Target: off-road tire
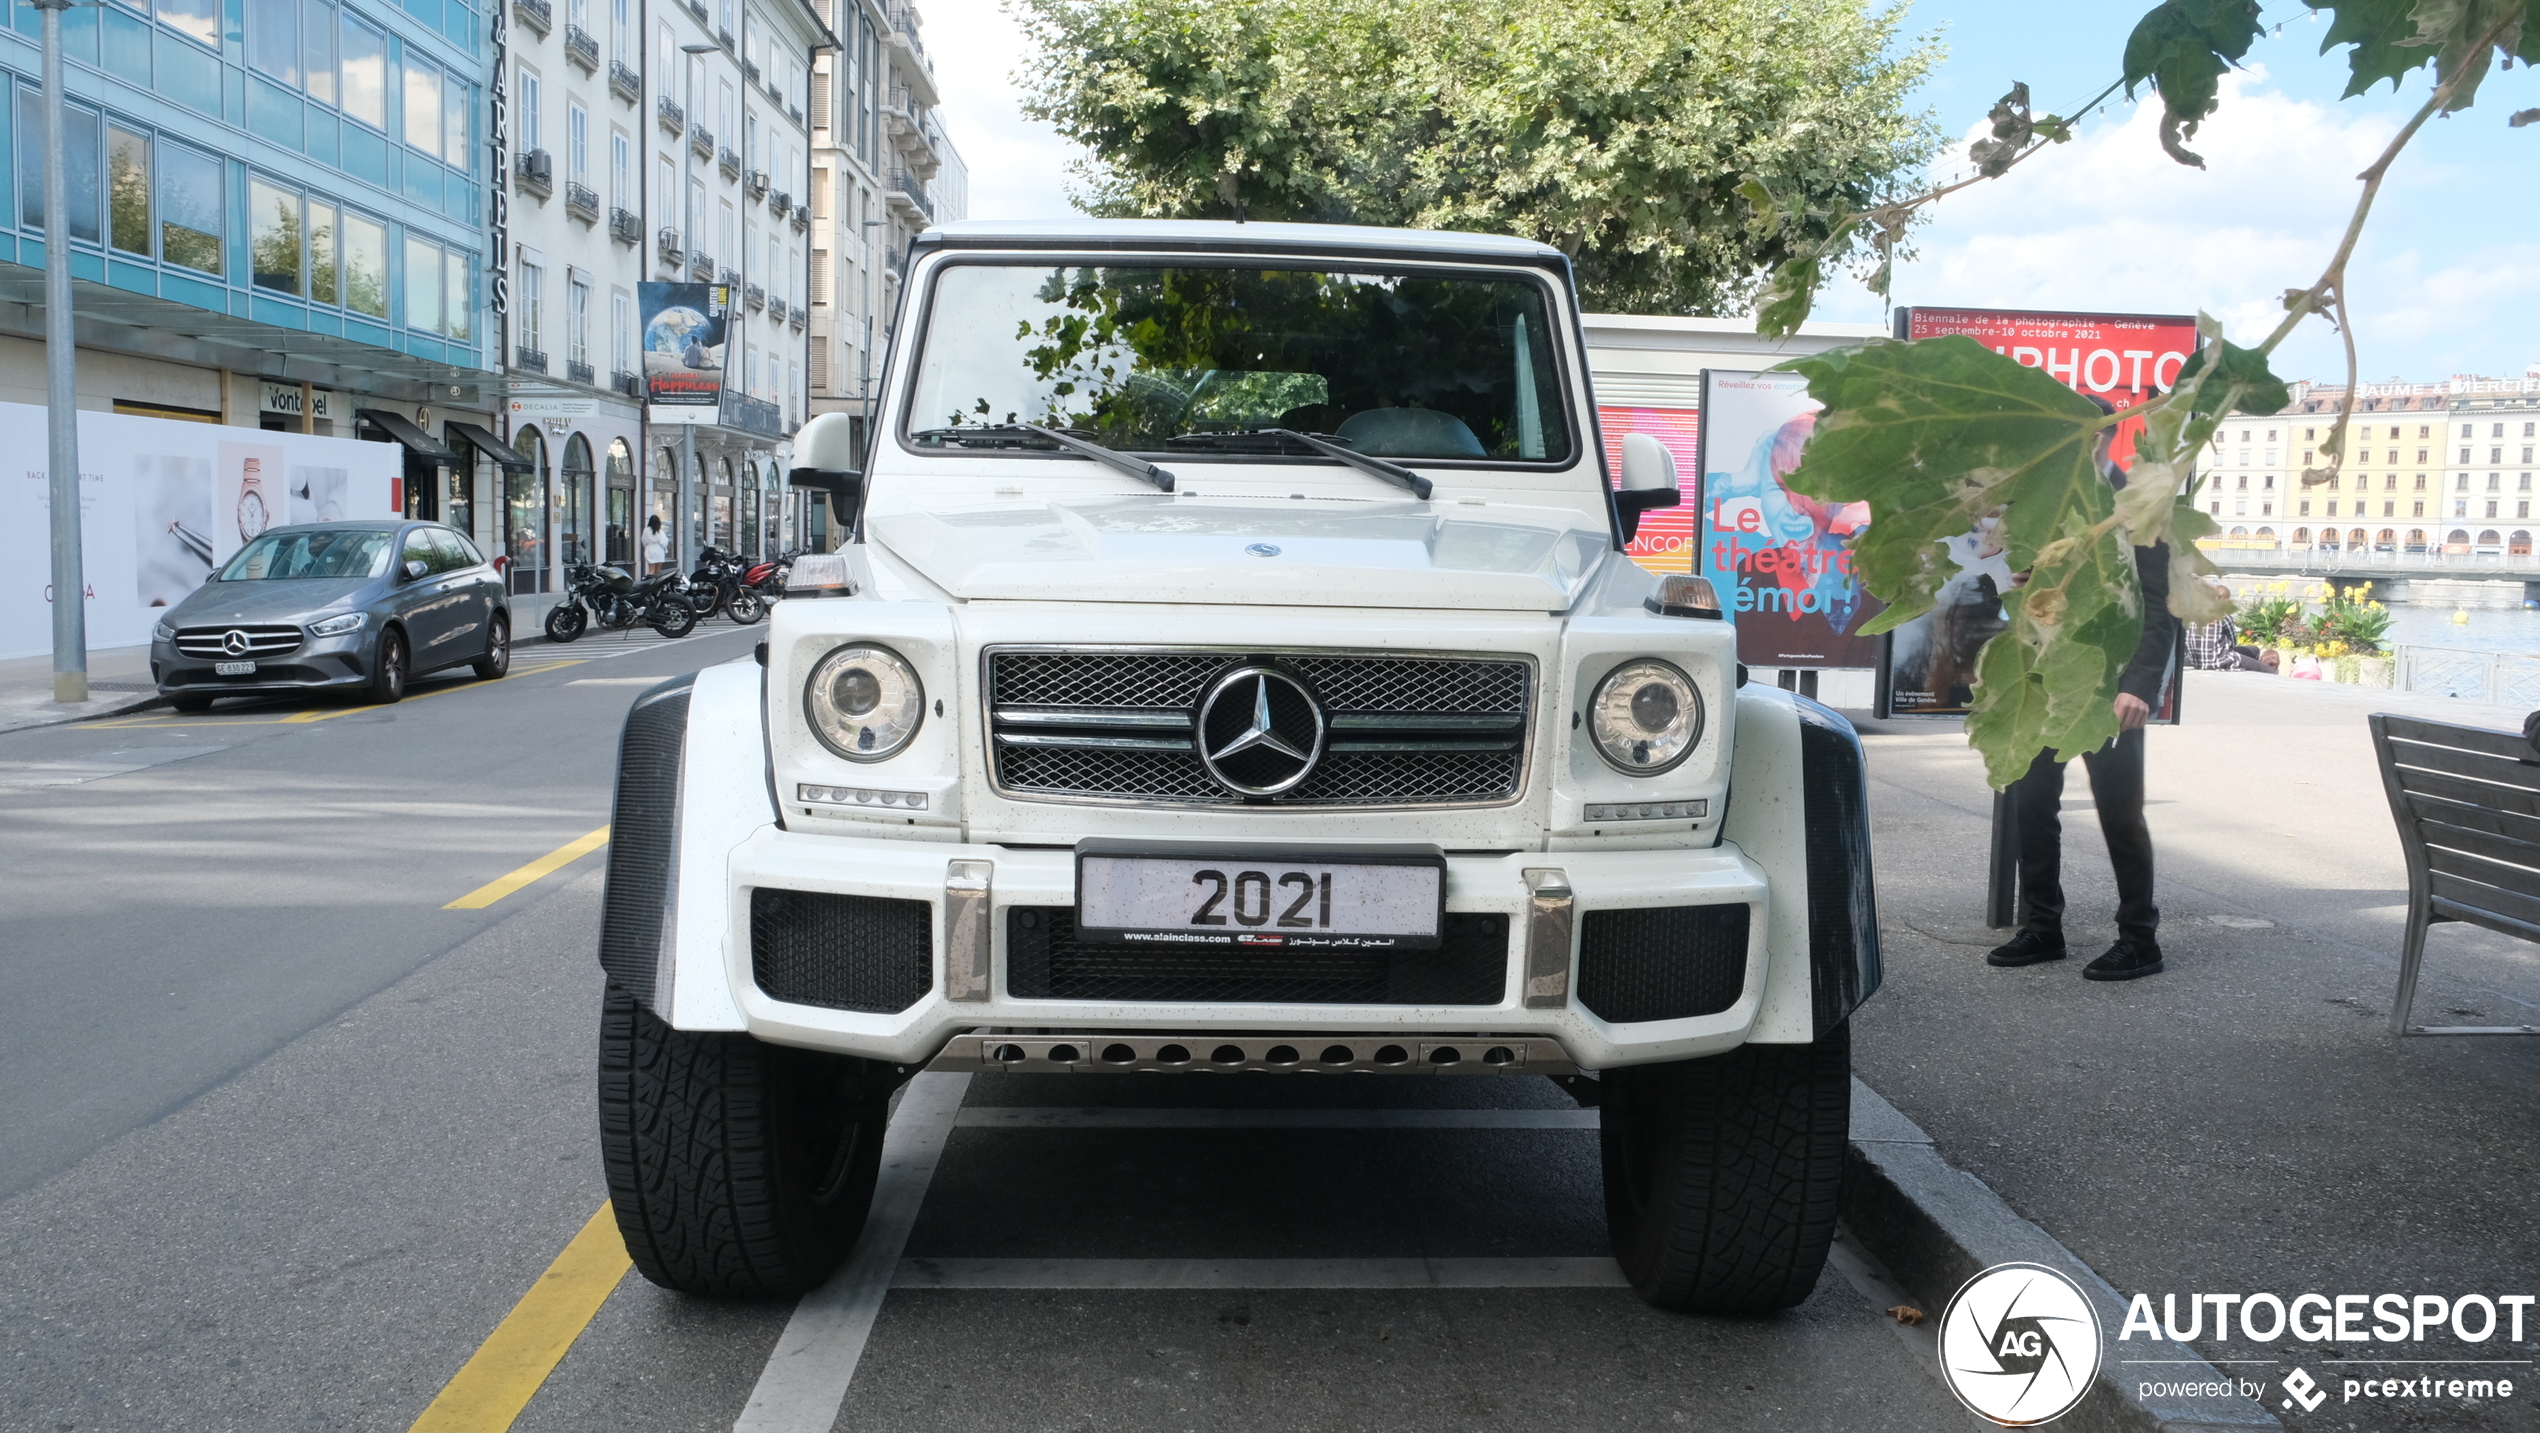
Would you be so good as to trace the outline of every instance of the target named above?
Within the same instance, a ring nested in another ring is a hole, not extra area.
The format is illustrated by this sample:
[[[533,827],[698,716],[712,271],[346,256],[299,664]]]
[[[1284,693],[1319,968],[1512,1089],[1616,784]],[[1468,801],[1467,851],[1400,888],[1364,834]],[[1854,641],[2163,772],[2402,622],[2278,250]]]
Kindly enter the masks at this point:
[[[649,624],[659,635],[667,639],[683,638],[695,629],[699,619],[698,613],[682,599],[672,595],[655,604]]]
[[[189,714],[200,713],[210,710],[216,698],[205,694],[179,694],[168,697],[169,704],[176,712]]]
[[[391,627],[382,633],[374,664],[372,677],[364,693],[366,700],[374,704],[393,704],[402,700],[408,685],[411,658],[406,636],[401,628]]]
[[[1812,1045],[1750,1045],[1710,1058],[1614,1069],[1601,1079],[1601,1140],[1610,1237],[1621,1269],[1646,1301],[1663,1308],[1714,1313],[1762,1313],[1796,1305],[1808,1297],[1822,1272],[1835,1225],[1849,1124],[1849,1024],[1835,1027]]]
[[[498,613],[490,617],[487,628],[488,642],[486,654],[474,663],[472,669],[477,677],[484,680],[498,680],[507,674],[510,666],[511,650],[508,618]]]
[[[847,1256],[862,1229],[873,1199],[888,1108],[888,1085],[874,1081],[875,1066],[850,1057],[770,1045],[741,1034],[680,1032],[610,985],[600,1021],[598,1102],[605,1171],[617,1222],[635,1266],[656,1285],[692,1294],[728,1297],[795,1296],[819,1286]]]
[[[544,620],[544,631],[549,640],[556,643],[569,643],[582,636],[590,621],[590,613],[578,602],[568,602],[551,609]]]

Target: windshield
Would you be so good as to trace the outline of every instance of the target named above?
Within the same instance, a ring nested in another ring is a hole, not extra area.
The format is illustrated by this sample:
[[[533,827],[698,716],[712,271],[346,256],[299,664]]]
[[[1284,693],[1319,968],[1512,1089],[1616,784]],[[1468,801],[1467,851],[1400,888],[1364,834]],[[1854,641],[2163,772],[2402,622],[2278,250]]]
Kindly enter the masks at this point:
[[[375,577],[384,574],[393,545],[393,533],[379,530],[320,530],[265,534],[242,548],[220,572],[218,581],[242,581],[317,578]]]
[[[1026,423],[1061,429],[1112,448],[1153,452],[1311,454],[1312,448],[1264,433],[1277,428],[1315,435],[1379,457],[1568,462],[1574,450],[1542,285],[1515,277],[1231,267],[1047,267],[950,264],[936,278],[907,428],[919,447],[997,443],[997,435],[960,430]]]

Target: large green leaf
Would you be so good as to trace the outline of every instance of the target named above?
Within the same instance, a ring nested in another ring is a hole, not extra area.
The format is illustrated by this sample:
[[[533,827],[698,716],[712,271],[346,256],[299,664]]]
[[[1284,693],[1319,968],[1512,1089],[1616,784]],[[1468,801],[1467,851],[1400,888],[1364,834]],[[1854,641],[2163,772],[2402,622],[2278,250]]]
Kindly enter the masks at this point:
[[[1825,408],[1800,468],[1786,479],[1792,489],[1835,502],[1871,501],[1874,521],[1856,541],[1854,565],[1868,589],[1891,605],[1863,630],[1884,630],[1930,610],[1942,585],[1958,572],[1945,543],[1990,521],[2025,584],[2005,599],[2013,624],[1979,659],[1975,709],[1967,728],[1997,786],[2010,782],[2045,748],[2067,756],[2098,747],[2116,733],[2110,695],[2141,634],[2141,603],[2131,547],[2114,519],[2117,495],[2095,466],[2096,438],[2109,421],[2091,401],[2055,379],[1961,336],[1910,343],[1882,341],[1790,361]]]

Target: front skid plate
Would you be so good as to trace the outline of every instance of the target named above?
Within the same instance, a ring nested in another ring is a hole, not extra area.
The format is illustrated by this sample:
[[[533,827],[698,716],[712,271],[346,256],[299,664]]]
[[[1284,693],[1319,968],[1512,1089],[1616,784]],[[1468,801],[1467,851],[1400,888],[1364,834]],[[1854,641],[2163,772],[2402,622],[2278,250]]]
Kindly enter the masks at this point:
[[[1556,1039],[1489,1035],[1410,1038],[1352,1033],[1277,1032],[1266,1034],[1036,1031],[1027,1032],[980,1031],[957,1035],[926,1068],[933,1071],[1051,1073],[1181,1073],[1206,1072],[1571,1075],[1579,1071]]]

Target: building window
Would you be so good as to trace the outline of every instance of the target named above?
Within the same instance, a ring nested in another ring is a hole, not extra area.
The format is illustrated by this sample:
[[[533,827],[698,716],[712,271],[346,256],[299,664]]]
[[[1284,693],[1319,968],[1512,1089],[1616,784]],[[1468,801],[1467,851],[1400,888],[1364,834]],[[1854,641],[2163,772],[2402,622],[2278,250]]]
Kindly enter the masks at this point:
[[[632,308],[629,296],[623,293],[612,293],[612,369],[617,372],[633,372],[632,351]]]
[[[2425,503],[2423,499],[2412,500],[2412,516],[2421,517],[2425,515]]]
[[[345,114],[384,132],[386,125],[386,49],[384,33],[346,12],[341,19],[341,54],[342,108]]]
[[[2492,492],[2499,491],[2501,487],[2501,474],[2491,472],[2486,483],[2486,490]]]
[[[155,13],[160,22],[183,35],[213,49],[219,49],[219,0],[156,0]]]
[[[2333,517],[2337,515],[2338,511],[2338,504],[2336,499],[2329,499],[2326,505],[2326,515]]]
[[[2461,473],[2456,476],[2456,491],[2468,491],[2470,480],[2468,473]]]
[[[344,217],[343,260],[344,305],[351,310],[385,320],[389,312],[388,246],[386,225],[347,210]]]
[[[101,120],[97,111],[73,103],[65,106],[66,143],[63,166],[72,239],[93,244],[103,241],[100,225]],[[41,176],[50,165],[43,143],[43,107],[40,91],[29,88],[17,89],[17,111],[21,225],[39,231],[46,227]]]
[[[586,180],[589,173],[588,112],[579,102],[568,102],[568,149],[569,173],[575,180]]]
[[[160,226],[161,258],[166,262],[219,275],[223,270],[224,213],[222,161],[184,146],[161,141],[158,151],[157,207]]]
[[[2504,435],[2504,425],[2501,423],[2496,423],[2492,426],[2491,437],[2501,439]]]
[[[145,257],[152,255],[150,166],[148,136],[110,125],[107,132],[108,163],[109,237],[114,248]]]
[[[519,345],[532,350],[543,351],[542,308],[543,270],[541,266],[524,260],[519,267]]]
[[[543,149],[540,115],[542,98],[542,85],[540,75],[523,65],[516,70],[519,95],[520,147],[523,152]]]
[[[250,229],[249,233],[252,282],[257,288],[293,295],[301,294],[304,236],[301,195],[252,176],[249,182]]]
[[[444,325],[444,277],[440,249],[426,240],[409,237],[405,244],[405,323],[408,328],[439,333]]]
[[[632,160],[631,140],[623,131],[613,130],[611,135],[612,177],[612,201],[615,207],[631,210],[635,207],[631,174]]]
[[[576,278],[569,284],[569,318],[568,355],[571,361],[587,365],[589,361],[589,311],[590,285]]]
[[[2245,491],[2248,487],[2248,476],[2244,473],[2237,476],[2237,488]]]
[[[2303,499],[2298,502],[2298,515],[2308,517],[2311,513],[2311,505],[2309,499]]]
[[[2427,474],[2415,474],[2414,489],[2421,492],[2427,490]]]
[[[337,212],[332,205],[311,201],[307,207],[309,297],[316,302],[334,305],[342,301],[337,269]]]

